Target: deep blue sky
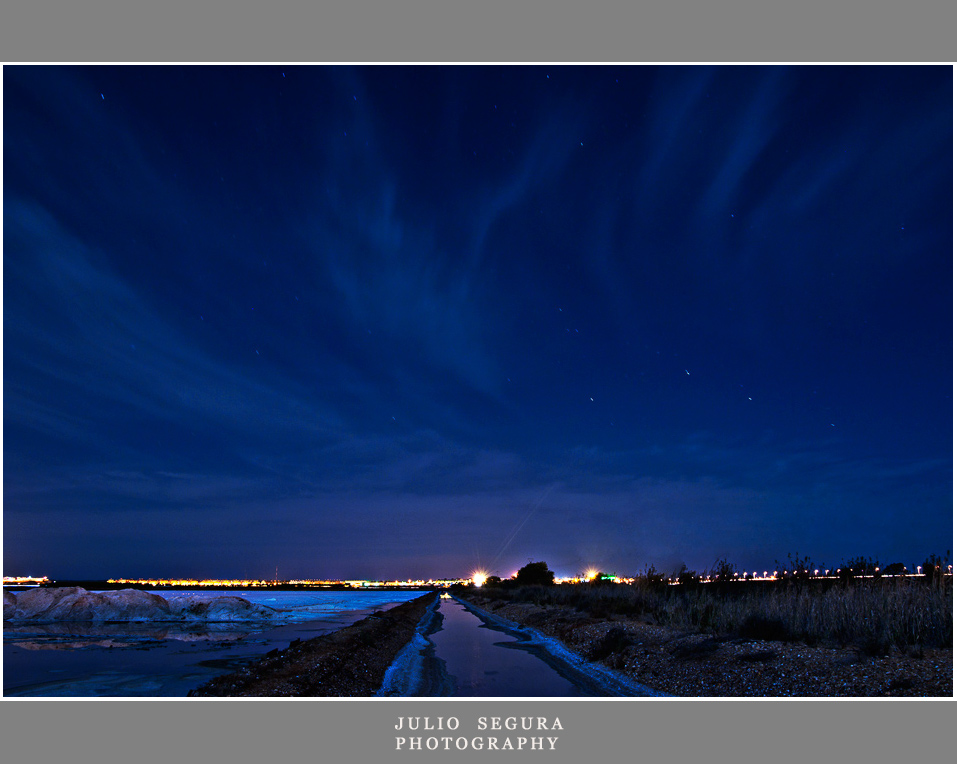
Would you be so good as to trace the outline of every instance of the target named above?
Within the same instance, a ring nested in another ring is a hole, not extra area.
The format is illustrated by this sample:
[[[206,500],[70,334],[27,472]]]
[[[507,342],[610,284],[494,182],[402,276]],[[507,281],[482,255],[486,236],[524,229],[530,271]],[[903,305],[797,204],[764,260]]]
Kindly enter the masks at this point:
[[[179,575],[314,577],[453,576],[481,568],[505,577],[532,559],[569,575],[591,566],[630,575],[648,564],[706,569],[719,558],[760,570],[796,551],[824,567],[861,554],[911,564],[952,547],[952,71],[950,67],[98,67],[13,67],[3,70],[4,88],[4,555],[3,572],[71,577]]]

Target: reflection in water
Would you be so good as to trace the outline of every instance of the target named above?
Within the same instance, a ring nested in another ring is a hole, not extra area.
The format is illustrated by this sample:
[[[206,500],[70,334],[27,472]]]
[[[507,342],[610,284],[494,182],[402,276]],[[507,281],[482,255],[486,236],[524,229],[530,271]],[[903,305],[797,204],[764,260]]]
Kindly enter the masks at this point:
[[[74,696],[81,697],[110,696],[185,696],[189,690],[217,676],[235,669],[273,649],[282,649],[295,639],[305,640],[331,632],[369,614],[369,609],[343,611],[330,618],[274,626],[254,623],[112,623],[4,624],[3,693],[7,696]]]
[[[70,649],[86,646],[119,646],[145,640],[174,640],[182,642],[205,641],[234,641],[269,627],[254,628],[251,624],[220,623],[134,622],[111,623],[77,622],[35,624],[31,623],[4,624],[4,642],[27,650]]]
[[[488,697],[560,697],[604,694],[576,684],[535,654],[536,648],[526,644],[517,637],[490,627],[455,600],[443,599],[439,610],[443,618],[441,629],[428,637],[435,644],[435,656],[445,662],[446,673],[455,680],[455,696]]]

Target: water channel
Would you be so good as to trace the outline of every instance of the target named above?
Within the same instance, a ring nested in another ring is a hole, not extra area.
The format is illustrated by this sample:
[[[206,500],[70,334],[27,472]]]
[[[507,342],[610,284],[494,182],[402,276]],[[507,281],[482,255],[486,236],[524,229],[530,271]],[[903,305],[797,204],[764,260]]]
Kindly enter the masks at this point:
[[[438,600],[438,606],[420,624],[419,635],[397,659],[385,681],[381,694],[393,696],[532,697],[640,696],[655,693],[597,665],[588,663],[564,649],[559,643],[536,632],[496,618],[455,598],[445,595]]]

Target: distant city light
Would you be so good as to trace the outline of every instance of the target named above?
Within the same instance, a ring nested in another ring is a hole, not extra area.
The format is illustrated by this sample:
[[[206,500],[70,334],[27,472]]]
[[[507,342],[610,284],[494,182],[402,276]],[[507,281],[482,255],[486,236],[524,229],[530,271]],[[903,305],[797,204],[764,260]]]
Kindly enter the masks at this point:
[[[375,589],[446,589],[456,586],[469,586],[482,587],[488,583],[489,575],[486,571],[476,571],[466,578],[383,580],[357,579],[251,579],[137,578],[108,578],[104,583],[114,586],[135,586],[156,588],[205,589],[252,589],[281,587]],[[602,574],[597,568],[591,568],[574,576],[555,576],[555,584],[577,584],[597,581],[600,575],[602,582],[633,585],[639,579],[623,577],[613,574]],[[13,588],[55,586],[57,582],[45,576],[3,576],[3,586]],[[756,570],[752,574],[735,572],[728,581],[764,581],[789,580],[792,574],[790,570],[769,572],[765,570],[761,578]],[[814,578],[841,577],[843,568],[834,569],[814,570],[794,569],[793,575]],[[843,576],[857,579],[878,578],[882,575],[880,566],[872,571],[847,569]],[[697,582],[705,584],[727,580],[719,575],[702,574],[690,577]],[[953,565],[937,565],[928,570],[941,571],[935,575],[952,576]],[[915,577],[922,575],[923,566],[915,566],[916,573],[904,572],[896,575]],[[682,576],[665,578],[670,585],[680,584],[682,580]],[[511,578],[516,579],[518,571],[512,573]]]
[[[3,586],[18,586],[37,587],[51,583],[50,579],[46,576],[39,577],[35,576],[3,576]]]

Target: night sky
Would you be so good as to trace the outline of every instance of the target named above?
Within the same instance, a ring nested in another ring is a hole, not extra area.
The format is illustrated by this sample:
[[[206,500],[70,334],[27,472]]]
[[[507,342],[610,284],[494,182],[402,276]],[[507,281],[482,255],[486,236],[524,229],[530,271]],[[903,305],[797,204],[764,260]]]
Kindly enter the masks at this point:
[[[628,576],[649,565],[705,570],[720,558],[759,572],[795,552],[823,567],[860,555],[911,565],[952,548],[952,133],[952,67],[32,67],[7,66],[3,94],[3,573],[58,577],[186,576],[385,578],[464,576],[479,568],[506,578],[529,561],[545,560],[559,576],[594,567]]]

